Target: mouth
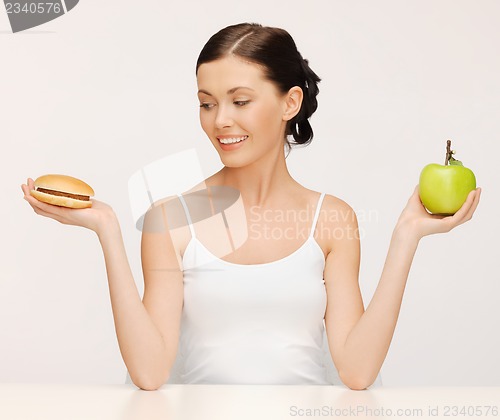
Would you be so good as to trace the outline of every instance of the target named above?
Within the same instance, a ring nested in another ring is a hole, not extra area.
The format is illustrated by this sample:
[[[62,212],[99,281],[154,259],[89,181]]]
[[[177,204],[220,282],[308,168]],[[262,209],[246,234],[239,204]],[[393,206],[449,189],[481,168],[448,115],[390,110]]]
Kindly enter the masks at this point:
[[[220,144],[227,145],[238,143],[239,143],[247,139],[248,138],[248,134],[244,136],[226,137],[227,136],[221,137],[217,137],[218,140]]]

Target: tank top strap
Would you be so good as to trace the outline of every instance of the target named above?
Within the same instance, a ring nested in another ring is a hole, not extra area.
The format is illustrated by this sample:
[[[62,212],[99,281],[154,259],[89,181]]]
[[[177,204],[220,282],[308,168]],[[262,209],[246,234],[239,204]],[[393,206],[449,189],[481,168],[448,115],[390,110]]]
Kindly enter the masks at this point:
[[[192,225],[193,225],[192,220],[190,215],[189,210],[186,203],[184,198],[182,194],[177,194],[178,197],[183,207],[188,223],[189,228],[193,239],[194,238],[196,237],[194,229]]]
[[[317,222],[319,218],[320,211],[325,194],[323,191],[320,196],[318,200],[312,225],[309,237],[313,237],[315,232]]]

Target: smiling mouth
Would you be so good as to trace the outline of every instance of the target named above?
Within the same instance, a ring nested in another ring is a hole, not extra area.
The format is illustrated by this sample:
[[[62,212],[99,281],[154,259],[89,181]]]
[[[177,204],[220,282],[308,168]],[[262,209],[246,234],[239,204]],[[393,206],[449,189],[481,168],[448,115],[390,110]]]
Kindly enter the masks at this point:
[[[229,144],[238,143],[247,139],[248,137],[248,135],[244,136],[231,138],[218,138],[218,139],[221,144]]]

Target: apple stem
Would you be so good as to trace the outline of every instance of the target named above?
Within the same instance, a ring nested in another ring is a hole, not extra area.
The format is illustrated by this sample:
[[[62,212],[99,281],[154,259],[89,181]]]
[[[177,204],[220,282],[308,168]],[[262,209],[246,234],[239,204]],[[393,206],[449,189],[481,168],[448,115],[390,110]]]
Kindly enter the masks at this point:
[[[454,153],[455,152],[451,150],[451,140],[447,140],[446,154],[445,165],[445,166],[448,165],[450,160],[454,160],[452,156]]]

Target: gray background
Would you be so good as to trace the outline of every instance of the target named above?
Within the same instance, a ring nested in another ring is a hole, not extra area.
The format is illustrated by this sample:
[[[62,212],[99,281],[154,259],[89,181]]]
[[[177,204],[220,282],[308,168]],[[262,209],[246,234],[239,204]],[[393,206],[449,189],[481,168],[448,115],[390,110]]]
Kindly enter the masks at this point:
[[[194,69],[198,53],[210,35],[227,25],[249,20],[288,29],[314,70],[322,77],[319,111],[311,118],[316,137],[311,146],[293,151],[287,160],[292,175],[306,187],[341,197],[356,210],[363,231],[360,282],[366,307],[379,280],[393,228],[426,163],[443,161],[446,139],[451,138],[458,158],[473,170],[483,191],[481,203],[472,221],[447,234],[423,238],[413,262],[396,331],[381,375],[386,386],[421,385],[500,385],[498,234],[498,147],[500,82],[499,33],[500,3],[496,1],[291,1],[233,1],[147,2],[112,0],[105,2],[82,1],[68,14],[35,29],[12,35],[5,12],[0,12],[0,140],[2,145],[0,172],[3,185],[0,285],[0,382],[123,383],[125,370],[116,339],[102,254],[95,233],[36,216],[22,198],[20,183],[46,173],[65,173],[80,177],[93,186],[97,197],[113,206],[120,220],[130,262],[141,296],[143,285],[140,263],[140,232],[135,229],[128,201],[127,179],[144,165],[175,152],[196,146],[206,177],[221,167],[218,156],[199,126]]]

